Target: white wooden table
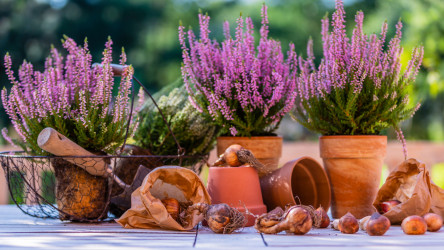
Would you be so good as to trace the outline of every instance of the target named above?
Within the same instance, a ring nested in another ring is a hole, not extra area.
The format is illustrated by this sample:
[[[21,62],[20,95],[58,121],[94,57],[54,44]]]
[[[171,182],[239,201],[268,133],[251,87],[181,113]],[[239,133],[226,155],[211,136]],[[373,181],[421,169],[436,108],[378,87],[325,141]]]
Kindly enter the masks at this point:
[[[79,249],[83,250],[90,249],[147,249],[170,248],[192,248],[196,231],[188,232],[181,232],[157,230],[132,230],[124,229],[115,223],[87,224],[61,222],[57,220],[37,219],[23,214],[17,207],[10,205],[1,205],[0,210],[0,249]],[[444,249],[444,228],[436,233],[427,232],[424,236],[410,236],[404,235],[399,226],[393,226],[384,237],[371,237],[362,232],[352,235],[346,235],[331,229],[314,229],[304,236],[288,235],[284,233],[276,235],[264,235],[266,241],[271,249],[278,248],[310,248],[355,249],[359,248],[372,249],[402,249],[409,248],[420,249]],[[247,249],[266,248],[259,234],[252,228],[245,228],[242,232],[230,235],[213,234],[209,229],[200,227],[195,248],[208,249]]]

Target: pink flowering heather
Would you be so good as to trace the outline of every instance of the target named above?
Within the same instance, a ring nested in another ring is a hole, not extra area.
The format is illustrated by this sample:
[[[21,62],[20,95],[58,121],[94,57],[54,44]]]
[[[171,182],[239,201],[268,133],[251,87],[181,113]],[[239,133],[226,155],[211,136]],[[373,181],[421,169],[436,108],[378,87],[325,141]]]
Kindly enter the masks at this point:
[[[210,39],[209,21],[211,17],[199,13],[200,37],[196,38],[192,30],[186,32],[183,26],[179,26],[179,38],[183,52],[183,58],[182,75],[192,103],[196,109],[209,114],[217,124],[225,128],[225,133],[235,136],[248,136],[269,135],[277,128],[283,116],[293,107],[296,96],[296,77],[297,59],[293,44],[291,44],[285,60],[279,41],[268,38],[268,28],[267,5],[262,7],[262,26],[260,30],[259,46],[255,47],[254,30],[252,19],[248,17],[244,19],[241,15],[237,20],[237,26],[234,39],[230,35],[229,22],[224,22],[224,30],[225,40],[221,43]]]
[[[6,73],[12,85],[9,95],[6,89],[2,89],[1,96],[3,105],[15,129],[22,139],[14,142],[32,154],[46,155],[37,145],[37,136],[44,127],[52,127],[83,147],[93,151],[103,151],[111,153],[122,143],[125,135],[129,112],[128,108],[133,70],[131,66],[125,68],[117,95],[114,99],[112,92],[114,83],[113,72],[111,67],[112,57],[112,43],[110,39],[106,42],[102,60],[102,67],[92,67],[92,59],[86,39],[83,47],[79,46],[70,38],[66,38],[63,42],[63,46],[68,53],[65,59],[54,47],[45,62],[45,68],[43,72],[35,71],[32,64],[24,61],[18,72],[18,79],[14,76],[10,54],[5,55],[5,63]],[[126,64],[126,54],[122,51],[120,64]]]
[[[308,47],[308,58],[299,62],[300,74],[297,80],[297,89],[298,95],[293,115],[296,120],[309,129],[324,135],[373,135],[378,134],[387,127],[394,127],[397,132],[398,136],[405,146],[404,137],[399,127],[400,122],[412,116],[419,107],[409,104],[408,85],[414,82],[422,61],[423,53],[423,47],[418,47],[413,50],[411,59],[403,72],[401,68],[401,56],[404,50],[400,45],[402,35],[401,31],[402,23],[398,22],[396,26],[396,34],[385,47],[387,28],[387,23],[383,23],[380,35],[372,34],[367,36],[362,30],[363,25],[364,13],[360,11],[355,15],[356,26],[353,31],[351,38],[347,37],[345,27],[345,14],[342,1],[336,0],[336,10],[332,17],[332,30],[329,32],[329,21],[327,16],[322,22],[323,57],[318,68],[314,67],[312,52],[312,42],[310,41]]]

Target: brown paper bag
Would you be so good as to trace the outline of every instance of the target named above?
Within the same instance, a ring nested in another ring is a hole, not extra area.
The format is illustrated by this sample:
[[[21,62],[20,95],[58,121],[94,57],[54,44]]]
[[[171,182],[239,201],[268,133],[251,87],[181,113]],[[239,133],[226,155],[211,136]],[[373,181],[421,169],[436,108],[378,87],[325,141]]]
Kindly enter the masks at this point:
[[[402,203],[394,207],[384,215],[389,219],[392,224],[400,224],[404,218],[413,215],[417,215],[422,216],[430,211],[432,206],[432,185],[431,185],[429,173],[424,164],[414,159],[408,159],[402,163],[392,171],[379,191],[373,204],[376,209],[381,212],[380,204],[385,201],[394,200],[398,200]]]
[[[439,215],[444,218],[444,189],[443,189],[434,184],[432,180],[431,184],[432,186],[432,202],[430,212],[435,213]]]
[[[127,211],[116,221],[125,228],[138,228],[180,230],[180,231],[193,229],[203,218],[202,214],[198,215],[194,214],[191,224],[184,228],[175,220],[170,216],[161,200],[167,198],[174,198],[181,202],[204,203],[211,204],[211,199],[204,185],[198,176],[192,171],[185,168],[174,166],[157,167],[146,176],[141,186],[132,193],[131,200],[131,208]]]

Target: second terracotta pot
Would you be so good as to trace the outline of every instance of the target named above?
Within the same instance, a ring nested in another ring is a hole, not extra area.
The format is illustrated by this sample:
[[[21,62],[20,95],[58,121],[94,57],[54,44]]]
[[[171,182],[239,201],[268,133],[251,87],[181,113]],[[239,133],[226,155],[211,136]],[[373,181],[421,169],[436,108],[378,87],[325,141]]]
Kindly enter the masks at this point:
[[[247,149],[251,151],[256,158],[267,167],[268,171],[267,173],[271,173],[273,171],[278,168],[279,160],[282,154],[282,143],[283,139],[279,136],[267,136],[245,137],[235,137],[228,136],[224,137],[217,137],[217,155],[223,154],[228,147],[234,144],[238,144]]]
[[[326,211],[329,209],[331,200],[330,191],[330,185],[326,174],[322,167],[317,161],[310,157],[301,157],[283,164],[285,165],[270,174],[260,179],[260,180],[264,203],[266,204],[268,210],[271,210],[279,206],[284,209],[286,206],[299,204],[312,206],[315,208],[322,206]]]
[[[387,141],[387,136],[322,136],[320,139],[320,153],[323,160],[325,169],[329,178],[331,185],[332,203],[331,210],[333,218],[340,218],[348,212],[352,213],[357,218],[361,218],[372,214],[375,210],[372,204],[376,196],[380,182],[383,162],[386,153]]]
[[[241,212],[245,212],[244,206],[252,213],[256,215],[260,215],[266,212],[266,207],[263,202],[257,171],[251,167],[242,166],[240,167],[210,167],[208,177],[208,192],[210,195],[213,204],[225,203],[237,209]],[[249,214],[248,218],[248,222],[246,226],[250,226],[254,225],[255,218]]]

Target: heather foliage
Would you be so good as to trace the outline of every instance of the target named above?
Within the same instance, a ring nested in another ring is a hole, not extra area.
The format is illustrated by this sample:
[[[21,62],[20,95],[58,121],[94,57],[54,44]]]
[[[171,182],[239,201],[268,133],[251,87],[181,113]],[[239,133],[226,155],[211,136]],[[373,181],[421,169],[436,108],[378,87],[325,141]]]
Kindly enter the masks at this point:
[[[47,155],[37,146],[37,138],[41,130],[47,127],[52,127],[86,149],[93,151],[104,151],[112,154],[118,146],[122,144],[125,136],[129,112],[128,105],[130,98],[133,69],[130,65],[125,69],[120,83],[117,95],[114,99],[112,93],[114,81],[111,65],[112,59],[112,43],[110,39],[106,42],[102,60],[102,67],[92,67],[92,59],[86,39],[83,47],[79,46],[70,38],[66,38],[63,42],[63,46],[68,53],[65,59],[54,47],[46,60],[44,72],[35,71],[32,64],[24,61],[18,72],[18,81],[15,77],[11,67],[12,62],[9,53],[5,57],[5,69],[12,87],[8,95],[6,88],[2,90],[1,94],[3,105],[15,129],[22,139],[13,141],[26,151],[36,155]],[[122,51],[120,63],[125,64],[127,55]],[[5,132],[2,133],[10,141]],[[130,131],[135,128],[132,124]]]
[[[209,37],[209,26],[210,16],[199,14],[200,32],[199,40],[191,30],[185,33],[184,26],[179,26],[179,38],[183,52],[183,59],[182,74],[191,102],[195,108],[210,115],[217,124],[225,128],[225,134],[229,132],[234,136],[248,136],[269,135],[277,128],[283,116],[293,108],[296,95],[296,75],[297,59],[293,44],[291,44],[285,60],[279,41],[268,38],[268,25],[267,8],[264,4],[262,11],[262,26],[260,30],[260,37],[259,44],[255,49],[254,28],[250,16],[244,19],[241,15],[237,20],[237,26],[234,39],[231,37],[229,23],[225,21],[224,26],[225,40],[220,44]]]
[[[170,92],[158,98],[157,103],[165,117],[171,129],[181,146],[185,151],[186,155],[207,155],[213,147],[218,133],[218,127],[213,124],[210,118],[205,116],[194,108],[189,101],[187,92],[183,84],[181,87],[175,88]],[[140,120],[140,124],[134,136],[137,145],[150,150],[152,154],[159,155],[178,155],[178,148],[159,111],[152,105],[146,103],[139,113]],[[189,160],[188,158],[183,164],[190,165],[196,163],[196,160],[202,160],[199,158]]]
[[[411,59],[403,72],[401,68],[401,55],[404,49],[400,46],[402,22],[398,22],[396,26],[396,35],[386,44],[387,23],[383,23],[379,37],[375,34],[367,35],[362,31],[364,15],[361,11],[355,15],[356,26],[353,31],[351,40],[346,35],[343,5],[341,1],[336,1],[336,10],[332,18],[332,32],[329,31],[329,20],[327,16],[322,21],[323,57],[317,69],[313,63],[312,46],[312,40],[308,45],[308,58],[304,60],[300,59],[299,67],[300,71],[297,82],[298,97],[292,114],[295,119],[310,130],[326,135],[377,135],[385,128],[394,127],[402,141],[404,141],[402,133],[399,127],[400,122],[412,116],[420,106],[409,104],[408,85],[414,82],[422,61],[423,53],[423,47],[418,47],[413,50]]]

